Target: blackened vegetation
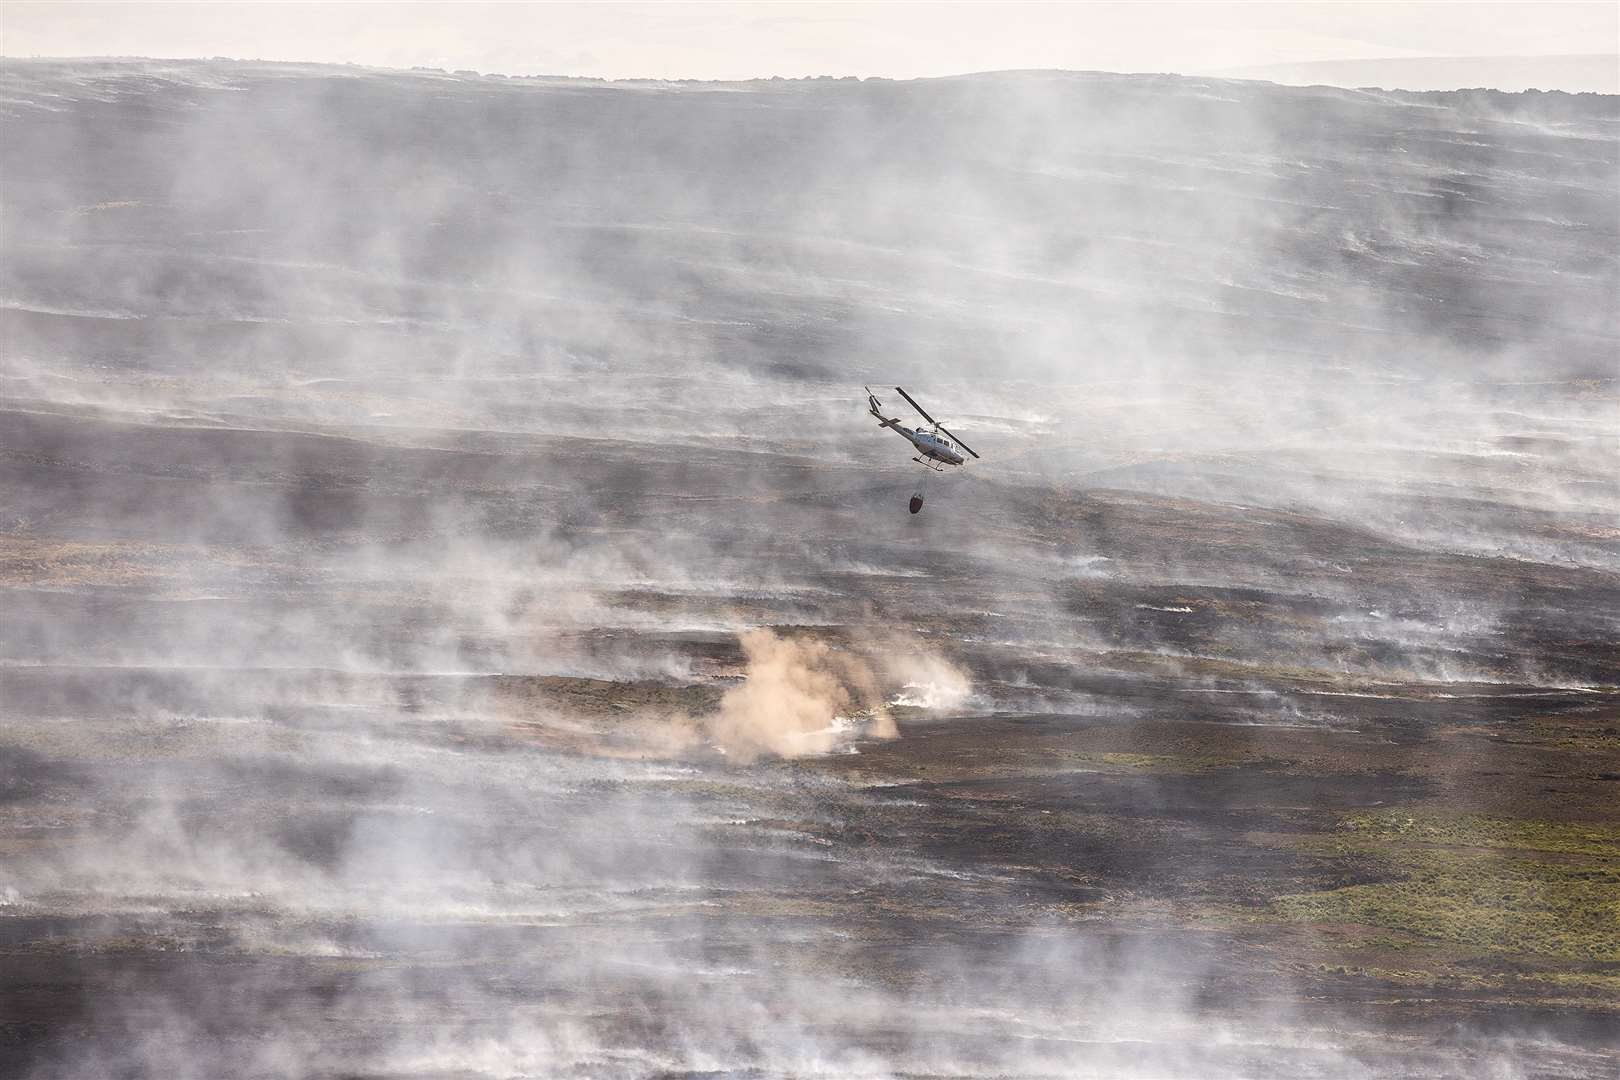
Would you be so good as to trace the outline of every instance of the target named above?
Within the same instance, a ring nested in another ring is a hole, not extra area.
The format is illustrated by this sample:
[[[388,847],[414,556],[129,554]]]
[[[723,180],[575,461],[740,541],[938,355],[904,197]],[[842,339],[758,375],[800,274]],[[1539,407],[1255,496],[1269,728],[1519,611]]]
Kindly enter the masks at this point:
[[[935,81],[613,85],[268,65],[7,61],[0,152],[0,1074],[43,1077],[585,1075],[1609,1076],[1614,1071],[1620,880],[1620,534],[1615,530],[1616,104],[1612,97],[1388,94],[1151,77],[1026,73]],[[829,755],[739,763],[703,735],[748,665],[737,634],[755,626],[871,664],[900,737],[851,722]],[[985,460],[929,488],[927,514],[903,512],[915,480],[860,411],[863,380],[939,386]],[[939,708],[922,657],[969,677],[973,693]]]

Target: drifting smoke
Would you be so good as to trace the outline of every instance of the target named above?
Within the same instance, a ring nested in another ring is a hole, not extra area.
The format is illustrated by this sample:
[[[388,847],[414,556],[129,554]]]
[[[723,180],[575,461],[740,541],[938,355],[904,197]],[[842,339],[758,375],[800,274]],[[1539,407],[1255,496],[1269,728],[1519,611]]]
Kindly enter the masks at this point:
[[[908,83],[604,84],[253,64],[9,60],[1,67],[0,506],[0,928],[11,943],[0,981],[0,1073],[42,1077],[893,1075],[1138,1077],[1456,1075],[1612,1075],[1578,997],[1526,1011],[1469,940],[1463,975],[1431,987],[1424,941],[1397,939],[1359,982],[1291,911],[1355,899],[1406,871],[1339,849],[1338,817],[1425,799],[1567,807],[1603,822],[1616,629],[1614,100],[1476,93],[1420,96],[1150,77],[1024,73]],[[986,456],[906,515],[912,465],[862,411],[861,382],[912,385]],[[1573,995],[1611,978],[1541,954],[1521,970]]]
[[[955,711],[967,705],[973,694],[972,678],[959,667],[937,655],[915,652],[906,652],[889,658],[885,669],[891,678],[900,682],[900,691],[890,699],[890,704],[928,710]]]

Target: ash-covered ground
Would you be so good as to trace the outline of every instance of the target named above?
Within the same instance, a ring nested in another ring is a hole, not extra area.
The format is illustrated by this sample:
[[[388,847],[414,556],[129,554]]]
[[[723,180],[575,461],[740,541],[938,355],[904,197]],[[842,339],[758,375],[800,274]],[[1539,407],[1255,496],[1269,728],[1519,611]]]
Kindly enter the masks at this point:
[[[27,1077],[1612,1077],[1620,1059],[1620,312],[1620,100],[1587,95],[1406,94],[1143,76],[1021,73],[914,82],[600,83],[237,63],[5,60],[0,86],[0,1074]],[[923,474],[865,414],[861,385],[904,385],[984,456],[958,475],[928,477],[923,514],[904,509]]]

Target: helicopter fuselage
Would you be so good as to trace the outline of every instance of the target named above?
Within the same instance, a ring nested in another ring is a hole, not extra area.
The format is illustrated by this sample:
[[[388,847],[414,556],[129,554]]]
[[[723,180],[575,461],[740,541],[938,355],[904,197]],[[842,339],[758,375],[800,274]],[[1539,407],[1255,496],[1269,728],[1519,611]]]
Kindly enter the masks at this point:
[[[909,440],[923,456],[949,465],[962,465],[965,459],[957,453],[951,443],[942,437],[920,429],[910,429],[895,424],[895,430]]]

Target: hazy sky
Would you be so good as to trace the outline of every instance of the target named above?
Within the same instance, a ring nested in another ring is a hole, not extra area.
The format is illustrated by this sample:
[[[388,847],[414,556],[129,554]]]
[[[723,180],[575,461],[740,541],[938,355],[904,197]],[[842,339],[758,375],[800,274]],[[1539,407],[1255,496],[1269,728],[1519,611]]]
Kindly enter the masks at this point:
[[[421,65],[502,73],[724,79],[769,75],[878,75],[903,78],[1014,68],[1210,73],[1317,62],[1386,59],[1547,56],[1620,52],[1620,5],[1611,0],[1587,3],[598,3],[307,3],[293,2],[89,3],[5,0],[0,5],[0,53],[9,56],[127,55],[161,57],[213,56],[354,63],[393,67]]]

